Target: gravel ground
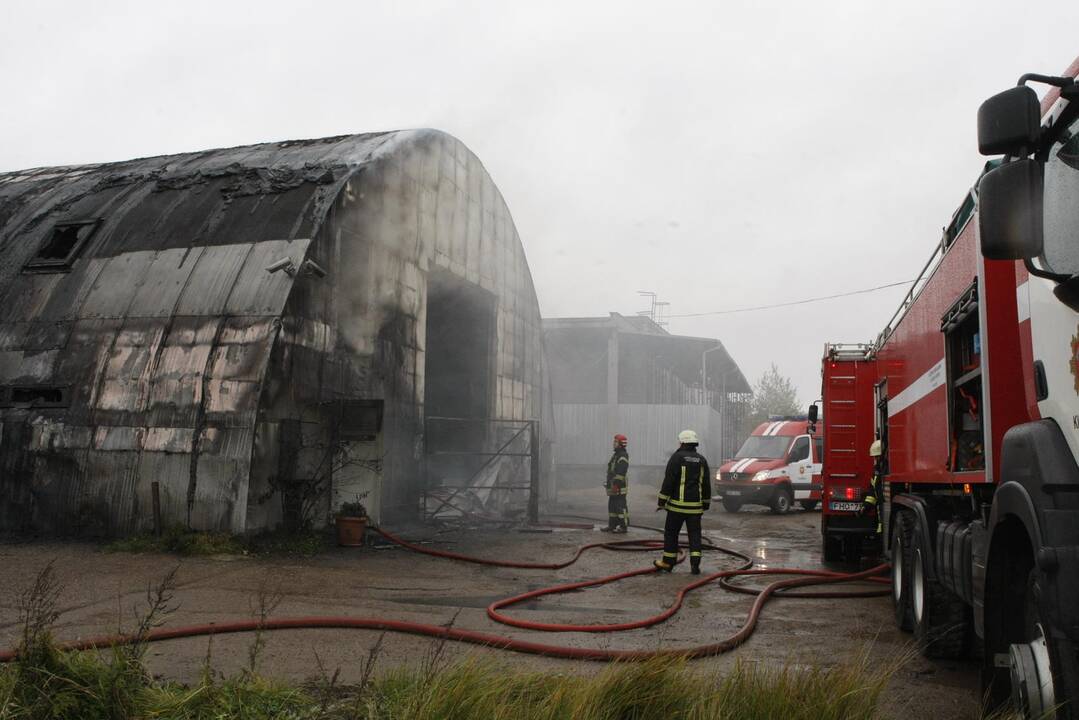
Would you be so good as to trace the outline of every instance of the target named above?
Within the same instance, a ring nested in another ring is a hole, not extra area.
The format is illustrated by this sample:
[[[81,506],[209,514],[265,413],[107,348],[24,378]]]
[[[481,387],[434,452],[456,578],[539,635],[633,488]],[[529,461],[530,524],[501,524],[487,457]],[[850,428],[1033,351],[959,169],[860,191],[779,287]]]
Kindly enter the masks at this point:
[[[636,568],[651,562],[653,554],[592,551],[575,564],[560,571],[522,570],[476,566],[418,555],[396,548],[335,549],[313,558],[215,556],[206,558],[179,558],[167,555],[107,553],[92,544],[8,542],[0,546],[0,643],[11,646],[18,635],[16,596],[50,560],[64,586],[56,636],[67,641],[132,626],[134,608],[144,603],[146,588],[178,564],[176,607],[166,624],[175,625],[251,618],[260,586],[283,593],[275,617],[322,614],[375,616],[436,623],[579,647],[628,648],[680,647],[713,642],[738,630],[752,599],[709,586],[692,594],[678,616],[660,626],[612,635],[538,633],[499,626],[486,617],[485,608],[493,599],[548,585],[576,581]],[[899,656],[911,656],[887,691],[888,714],[894,717],[972,718],[977,716],[977,667],[973,661],[926,661],[912,650],[910,636],[895,629],[889,597],[851,600],[775,600],[767,605],[755,635],[744,645],[727,655],[695,662],[700,669],[723,669],[737,662],[831,665],[867,651],[873,663],[887,663]],[[819,512],[796,511],[780,517],[754,506],[730,515],[715,505],[705,519],[705,532],[713,541],[749,553],[760,567],[820,568]],[[552,622],[617,622],[653,614],[665,608],[690,575],[681,567],[670,575],[648,575],[511,608],[517,617]],[[271,633],[258,662],[263,673],[297,681],[340,670],[340,682],[357,681],[379,633],[371,631],[293,630]],[[475,528],[449,530],[410,528],[407,537],[429,539],[434,547],[496,558],[547,561],[569,557],[579,545],[607,538],[595,529],[559,529],[543,533]],[[401,665],[488,655],[509,667],[587,674],[601,667],[598,663],[549,659],[401,635],[386,635],[374,666],[379,673]],[[227,675],[247,666],[250,634],[166,641],[151,646],[146,662],[156,675],[185,682],[197,678],[208,659],[215,670]],[[599,518],[605,516],[605,499],[600,488],[560,494],[559,511]],[[660,524],[663,516],[652,512],[654,492],[638,485],[630,490],[631,523]],[[734,566],[735,560],[706,552],[705,571]],[[634,527],[628,538],[655,538],[654,532]]]

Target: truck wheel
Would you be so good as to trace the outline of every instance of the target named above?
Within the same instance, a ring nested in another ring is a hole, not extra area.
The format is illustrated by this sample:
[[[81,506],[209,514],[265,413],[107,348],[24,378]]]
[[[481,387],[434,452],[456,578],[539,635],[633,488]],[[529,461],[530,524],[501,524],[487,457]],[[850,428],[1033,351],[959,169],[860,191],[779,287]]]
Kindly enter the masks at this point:
[[[843,551],[842,538],[824,533],[823,538],[823,545],[822,552],[824,561],[830,563],[842,561]]]
[[[741,500],[730,499],[725,497],[722,502],[723,507],[726,512],[735,513],[739,511],[742,505]]]
[[[793,500],[791,492],[788,488],[778,488],[770,505],[773,513],[779,514],[784,514],[790,511],[793,504]]]
[[[894,612],[897,627],[908,632],[913,629],[912,607],[910,597],[911,542],[913,531],[914,518],[910,512],[901,510],[897,513],[891,530],[892,592]]]
[[[910,571],[910,591],[915,638],[924,656],[930,658],[959,658],[965,655],[969,611],[965,602],[934,578],[928,576],[928,565],[931,548],[925,546],[922,533],[915,531],[913,536]]]
[[[1070,702],[1079,697],[1079,649],[1059,632],[1051,639],[1039,601],[1042,596],[1037,567],[1029,571],[1026,589],[1023,626],[1024,642],[1011,644],[1009,648],[1010,673],[1012,705],[1027,717],[1044,717],[1055,716],[1061,718],[1079,718],[1079,709],[1072,707]]]
[[[815,500],[803,500],[799,502],[803,509],[807,511],[813,511],[818,505],[819,501]]]

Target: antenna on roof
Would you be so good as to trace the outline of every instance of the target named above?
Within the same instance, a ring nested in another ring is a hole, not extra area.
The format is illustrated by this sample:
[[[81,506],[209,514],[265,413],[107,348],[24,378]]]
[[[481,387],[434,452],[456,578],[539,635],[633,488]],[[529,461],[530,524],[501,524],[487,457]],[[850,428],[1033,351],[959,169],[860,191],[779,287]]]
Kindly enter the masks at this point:
[[[639,295],[645,296],[650,298],[650,309],[638,312],[637,315],[647,317],[655,324],[661,327],[665,327],[669,325],[668,320],[670,303],[659,301],[656,293],[652,291],[637,291]]]

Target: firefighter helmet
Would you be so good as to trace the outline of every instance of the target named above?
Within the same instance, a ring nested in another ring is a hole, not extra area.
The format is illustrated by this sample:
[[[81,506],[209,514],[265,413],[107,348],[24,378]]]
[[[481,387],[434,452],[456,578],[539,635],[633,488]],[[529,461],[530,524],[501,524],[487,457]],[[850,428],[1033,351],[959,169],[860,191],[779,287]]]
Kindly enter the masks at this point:
[[[870,456],[874,457],[878,457],[882,455],[882,445],[881,441],[877,438],[870,446],[869,452]]]
[[[615,434],[613,438],[614,442],[620,446],[624,447],[627,445],[628,439],[625,435],[621,434]]]
[[[679,433],[678,439],[681,444],[699,444],[699,439],[697,434],[695,431],[687,429]]]

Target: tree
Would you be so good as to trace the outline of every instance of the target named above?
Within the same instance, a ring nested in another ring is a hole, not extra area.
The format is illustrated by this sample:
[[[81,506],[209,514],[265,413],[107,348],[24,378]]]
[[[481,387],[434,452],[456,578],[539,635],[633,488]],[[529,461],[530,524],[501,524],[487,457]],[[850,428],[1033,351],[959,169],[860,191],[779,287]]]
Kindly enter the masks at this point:
[[[804,414],[804,409],[799,405],[796,388],[790,379],[781,375],[774,362],[760,377],[755,384],[749,410],[743,422],[743,436],[748,436],[756,426],[765,421],[771,415],[797,415]]]

